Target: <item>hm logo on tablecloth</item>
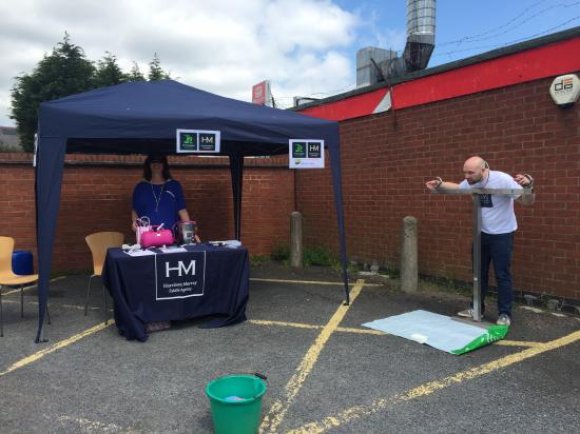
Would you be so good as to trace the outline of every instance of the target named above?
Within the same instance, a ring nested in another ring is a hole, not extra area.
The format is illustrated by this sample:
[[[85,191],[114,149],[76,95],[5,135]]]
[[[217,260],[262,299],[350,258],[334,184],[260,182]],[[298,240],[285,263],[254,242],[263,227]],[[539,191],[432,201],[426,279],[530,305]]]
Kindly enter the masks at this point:
[[[196,272],[196,261],[192,260],[187,264],[180,260],[181,261],[177,261],[177,266],[172,267],[168,260],[165,264],[165,277],[169,278],[173,275],[170,273],[175,272],[174,276],[182,277],[187,275],[191,276],[195,276]]]
[[[177,298],[184,298],[204,295],[206,266],[206,251],[195,252],[191,251],[179,252],[155,255],[156,281],[156,300],[169,300]]]

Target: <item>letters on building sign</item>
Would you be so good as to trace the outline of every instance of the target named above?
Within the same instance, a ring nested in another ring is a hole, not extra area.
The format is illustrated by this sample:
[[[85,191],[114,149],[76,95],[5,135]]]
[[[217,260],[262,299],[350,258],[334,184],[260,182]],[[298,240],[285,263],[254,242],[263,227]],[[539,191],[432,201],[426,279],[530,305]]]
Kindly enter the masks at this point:
[[[557,92],[567,90],[571,90],[573,86],[573,79],[570,77],[568,77],[555,82],[554,85],[554,90]]]
[[[552,82],[550,86],[549,92],[554,102],[561,107],[570,107],[580,98],[580,80],[576,74],[566,74],[555,78]]]

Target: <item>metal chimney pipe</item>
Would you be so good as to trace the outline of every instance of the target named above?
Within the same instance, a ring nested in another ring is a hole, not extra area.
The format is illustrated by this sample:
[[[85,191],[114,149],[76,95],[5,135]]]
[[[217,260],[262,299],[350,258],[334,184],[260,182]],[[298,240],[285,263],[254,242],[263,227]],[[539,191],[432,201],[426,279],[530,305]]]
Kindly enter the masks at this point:
[[[405,63],[407,72],[411,72],[424,69],[426,68],[435,46],[436,10],[436,0],[407,0],[407,42],[403,56]]]

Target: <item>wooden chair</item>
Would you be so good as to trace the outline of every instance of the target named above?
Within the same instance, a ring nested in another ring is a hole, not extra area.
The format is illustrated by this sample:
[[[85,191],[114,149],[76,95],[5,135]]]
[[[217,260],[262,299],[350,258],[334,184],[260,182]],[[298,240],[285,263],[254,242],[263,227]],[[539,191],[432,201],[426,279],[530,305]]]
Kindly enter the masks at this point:
[[[124,241],[124,235],[119,232],[96,232],[85,237],[86,242],[91,252],[93,261],[93,274],[89,277],[84,313],[86,317],[88,311],[88,306],[92,279],[101,276],[107,250],[112,247],[121,247]],[[107,300],[107,293],[105,287],[103,286],[104,307],[105,319],[105,323],[108,323]]]
[[[0,337],[3,337],[3,328],[2,295],[2,287],[20,287],[21,303],[21,317],[24,317],[24,285],[36,284],[38,280],[38,275],[18,275],[13,272],[12,265],[12,259],[15,242],[13,238],[9,237],[0,236]]]

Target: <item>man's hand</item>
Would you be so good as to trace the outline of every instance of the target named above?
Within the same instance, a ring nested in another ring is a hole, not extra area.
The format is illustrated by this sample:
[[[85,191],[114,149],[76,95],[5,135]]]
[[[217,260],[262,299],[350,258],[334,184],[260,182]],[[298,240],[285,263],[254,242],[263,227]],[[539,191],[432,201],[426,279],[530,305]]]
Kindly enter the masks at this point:
[[[530,194],[525,194],[519,197],[518,200],[522,205],[530,205],[534,204],[535,200],[535,195],[533,191],[534,180],[532,176],[528,174],[516,174],[513,179],[526,190],[523,191]]]
[[[426,188],[432,191],[434,191],[438,189],[441,185],[444,182],[441,180],[442,179],[438,177],[425,183]]]
[[[527,188],[531,188],[533,185],[533,179],[530,175],[526,174],[516,174],[513,179],[520,185],[523,187]]]

